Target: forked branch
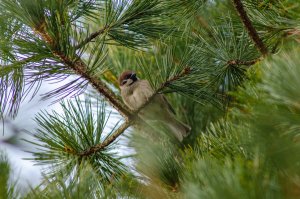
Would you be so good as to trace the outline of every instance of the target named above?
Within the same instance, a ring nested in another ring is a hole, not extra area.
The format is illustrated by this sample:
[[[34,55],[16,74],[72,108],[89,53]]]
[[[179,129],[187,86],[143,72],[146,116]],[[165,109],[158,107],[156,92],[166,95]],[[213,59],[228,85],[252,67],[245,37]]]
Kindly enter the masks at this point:
[[[147,123],[139,118],[138,115],[139,112],[152,101],[155,96],[161,91],[169,84],[174,81],[179,79],[180,78],[185,76],[190,73],[191,69],[188,67],[186,67],[178,74],[170,78],[159,87],[146,102],[135,111],[134,111],[132,115],[136,117],[131,118],[123,124],[109,137],[102,143],[94,146],[78,154],[81,156],[88,156],[100,151],[116,140],[127,128],[136,123],[141,123],[147,125]]]
[[[89,72],[87,67],[83,61],[78,57],[77,61],[73,61],[61,52],[57,51],[54,47],[51,52],[57,57],[66,65],[72,69],[80,76],[88,81],[97,91],[103,95],[110,103],[127,121],[119,127],[111,136],[107,138],[104,142],[94,146],[79,154],[81,156],[87,156],[97,152],[106,147],[117,139],[127,128],[133,124],[138,122],[147,125],[147,123],[141,119],[138,115],[139,112],[152,101],[156,94],[157,94],[169,84],[174,81],[190,73],[191,69],[188,67],[184,68],[179,74],[174,76],[170,78],[159,87],[153,94],[137,111],[131,112],[119,99],[106,85],[105,83],[101,81],[98,77],[94,76]],[[51,38],[49,41],[50,36],[44,31],[39,30],[38,34],[51,46]],[[93,36],[86,39],[85,42],[88,42],[97,36],[97,34],[93,35]],[[101,30],[98,35],[100,34]]]

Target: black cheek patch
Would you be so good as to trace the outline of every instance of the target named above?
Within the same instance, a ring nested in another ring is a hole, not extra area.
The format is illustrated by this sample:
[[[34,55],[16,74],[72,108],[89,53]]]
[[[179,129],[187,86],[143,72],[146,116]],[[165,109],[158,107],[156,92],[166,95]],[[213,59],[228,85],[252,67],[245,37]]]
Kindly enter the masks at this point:
[[[126,84],[127,80],[123,80],[121,84],[122,85]]]

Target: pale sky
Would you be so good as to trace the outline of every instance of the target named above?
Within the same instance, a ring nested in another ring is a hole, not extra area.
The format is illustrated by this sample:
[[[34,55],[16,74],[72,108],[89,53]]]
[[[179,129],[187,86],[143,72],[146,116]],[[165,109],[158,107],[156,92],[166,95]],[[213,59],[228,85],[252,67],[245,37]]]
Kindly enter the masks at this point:
[[[32,101],[24,100],[25,101],[21,104],[18,116],[7,125],[5,126],[4,137],[2,131],[2,124],[0,127],[0,150],[5,151],[7,155],[12,168],[12,174],[11,178],[12,182],[17,182],[18,187],[23,193],[27,191],[30,186],[33,187],[37,185],[41,182],[41,167],[34,165],[34,162],[28,160],[24,160],[24,158],[30,158],[33,156],[26,151],[35,149],[31,145],[21,140],[22,138],[33,139],[27,133],[23,132],[19,133],[18,139],[20,146],[17,147],[3,142],[4,139],[10,136],[11,128],[12,126],[16,126],[20,129],[24,129],[30,132],[34,132],[36,125],[33,119],[38,112],[42,110],[54,110],[58,112],[61,110],[59,103],[53,104],[51,102],[56,99],[52,99],[45,101],[40,101],[40,97],[36,96]],[[126,147],[126,138],[121,136],[120,142],[120,146],[115,151],[121,155],[128,155],[134,152]],[[43,83],[39,93],[44,93],[58,87],[59,85],[53,84]],[[109,132],[109,127],[115,126],[113,125],[120,120],[117,115],[111,117],[106,127],[105,132]],[[127,165],[132,163],[129,159],[127,159]],[[59,82],[60,85],[66,83],[67,82]],[[128,130],[126,133],[128,134]]]
[[[38,96],[31,101],[27,99],[23,101],[21,105],[17,117],[9,122],[9,124],[5,124],[4,135],[3,134],[2,124],[0,128],[1,132],[0,137],[0,150],[6,153],[13,172],[11,178],[12,182],[17,181],[18,187],[23,191],[27,190],[29,185],[33,186],[39,184],[41,179],[41,166],[34,166],[34,163],[28,160],[24,160],[23,158],[29,158],[33,156],[29,153],[24,151],[33,150],[32,146],[21,140],[23,138],[30,138],[29,135],[22,131],[19,134],[18,139],[20,146],[14,146],[3,142],[3,140],[11,135],[12,127],[16,127],[19,129],[24,129],[28,131],[33,132],[36,125],[34,121],[35,114],[42,110],[49,110],[54,109],[59,111],[60,109],[59,103],[51,105],[51,100],[43,101],[42,102]],[[44,83],[40,89],[40,93],[46,92],[58,86],[57,85]]]

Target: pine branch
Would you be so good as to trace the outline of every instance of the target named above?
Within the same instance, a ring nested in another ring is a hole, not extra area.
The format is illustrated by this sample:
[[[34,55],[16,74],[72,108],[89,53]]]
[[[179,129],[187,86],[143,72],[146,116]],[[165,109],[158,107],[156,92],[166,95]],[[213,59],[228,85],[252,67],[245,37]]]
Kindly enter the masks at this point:
[[[76,75],[77,74],[88,81],[97,91],[105,96],[105,97],[109,102],[122,116],[126,118],[130,118],[132,116],[131,112],[105,84],[105,83],[101,81],[98,77],[90,75],[84,62],[79,58],[74,62],[66,56],[63,53],[56,50],[52,49],[52,53],[62,61],[62,62],[75,71]],[[40,30],[38,33],[50,46],[54,43],[50,42],[53,40],[52,39],[45,31]]]
[[[71,68],[79,75],[85,79],[98,91],[105,96],[105,97],[109,102],[122,116],[126,118],[130,118],[132,117],[132,113],[128,109],[119,99],[98,77],[90,75],[88,71],[87,72],[87,67],[84,62],[80,59],[79,59],[75,62],[73,62],[68,58],[62,54],[58,52],[54,52],[65,64]]]
[[[263,56],[265,56],[268,54],[268,50],[259,36],[257,32],[249,18],[247,14],[241,1],[242,0],[233,0],[233,3],[240,17],[242,22],[247,30],[249,35]]]
[[[187,66],[187,67],[184,68],[179,74],[169,78],[168,80],[161,84],[161,86],[155,91],[151,97],[149,97],[147,101],[134,112],[134,114],[138,114],[141,110],[151,102],[156,95],[160,92],[172,82],[177,80],[189,74],[191,70],[191,68]]]
[[[0,65],[1,70],[2,69],[5,68],[9,68],[14,66],[17,65],[23,65],[36,60],[37,56],[30,56],[32,57],[28,57],[18,61],[11,64],[5,65]]]
[[[85,151],[80,154],[82,156],[86,156],[94,153],[102,149],[110,144],[115,140],[130,126],[134,123],[138,122],[144,124],[148,126],[146,122],[141,119],[138,115],[139,112],[152,101],[156,94],[157,94],[172,82],[190,73],[190,67],[187,67],[182,70],[181,73],[170,78],[160,86],[146,102],[137,110],[132,113],[106,85],[97,77],[90,74],[86,65],[79,57],[74,61],[68,57],[62,52],[56,50],[52,37],[42,28],[40,28],[35,30],[36,33],[40,35],[42,39],[50,45],[53,55],[57,57],[66,65],[75,71],[76,75],[77,74],[86,80],[100,93],[104,95],[104,96],[109,102],[126,120],[126,122],[110,136],[107,140],[102,143],[95,146]],[[79,46],[82,46],[89,42],[93,39],[101,34],[105,31],[107,27],[105,27],[92,34],[83,41]]]
[[[103,142],[92,147],[78,154],[79,155],[82,157],[84,156],[88,156],[93,154],[99,151],[100,151],[109,145],[116,139],[129,127],[133,124],[134,120],[131,120],[124,123],[109,137]]]
[[[146,122],[142,120],[138,117],[138,113],[153,100],[155,96],[169,84],[174,81],[178,80],[180,78],[189,74],[191,70],[190,67],[185,67],[179,74],[174,76],[170,78],[165,82],[153,93],[151,97],[149,97],[147,101],[135,111],[132,115],[136,117],[132,117],[123,124],[108,138],[102,143],[92,147],[86,150],[81,153],[78,154],[81,156],[88,156],[93,154],[101,150],[111,144],[115,140],[130,126],[135,123],[140,123],[145,124],[149,126]]]
[[[78,49],[82,47],[93,40],[94,39],[105,32],[109,27],[110,26],[104,26],[103,28],[91,34],[85,39],[82,42],[75,46],[75,49]]]
[[[262,60],[262,59],[260,56],[259,58],[252,60],[245,61],[239,60],[230,60],[226,63],[229,65],[242,65],[249,66],[253,65]]]
[[[86,156],[94,153],[102,149],[110,144],[126,130],[133,122],[137,120],[146,123],[139,119],[135,119],[137,114],[132,114],[111,90],[100,80],[96,77],[90,75],[84,62],[80,58],[74,62],[64,55],[63,53],[53,50],[52,53],[57,57],[65,64],[71,68],[79,75],[88,81],[95,89],[99,91],[99,93],[103,94],[113,107],[127,120],[119,129],[115,131],[112,136],[108,138],[105,142],[95,146],[80,154],[82,156]],[[41,37],[47,42],[51,45],[50,41],[52,41],[50,36],[45,32],[38,32]],[[84,40],[88,42],[88,39]]]

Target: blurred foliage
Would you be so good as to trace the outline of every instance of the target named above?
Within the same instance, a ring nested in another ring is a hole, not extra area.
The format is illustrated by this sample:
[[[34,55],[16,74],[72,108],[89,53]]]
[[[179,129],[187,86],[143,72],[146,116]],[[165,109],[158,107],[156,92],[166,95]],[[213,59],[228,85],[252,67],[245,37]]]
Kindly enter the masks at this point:
[[[6,155],[3,151],[0,151],[0,198],[3,199],[15,198],[19,197],[19,194],[15,188],[15,182],[11,182],[10,176],[11,170],[11,169],[10,165],[8,161],[8,157]]]

